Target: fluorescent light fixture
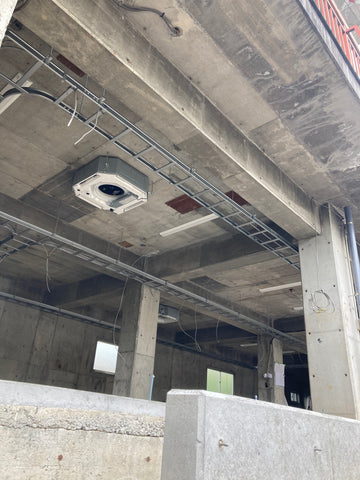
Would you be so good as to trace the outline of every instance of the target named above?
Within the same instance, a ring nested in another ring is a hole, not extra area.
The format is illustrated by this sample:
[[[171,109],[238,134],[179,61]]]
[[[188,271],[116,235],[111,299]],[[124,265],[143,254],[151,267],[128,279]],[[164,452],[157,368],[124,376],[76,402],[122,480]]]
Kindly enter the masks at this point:
[[[249,347],[257,346],[257,343],[248,343],[246,344],[241,344],[240,347],[246,347],[244,348]]]
[[[294,282],[292,283],[279,285],[277,286],[270,287],[259,289],[260,294],[261,293],[265,293],[279,290],[288,289],[295,287],[301,286],[303,284],[300,282]]]
[[[305,308],[302,306],[296,306],[298,307],[294,307],[293,310],[296,311],[301,311]]]
[[[17,94],[15,94],[11,95],[0,102],[0,115],[8,108],[20,97],[21,93]],[[7,85],[7,86],[3,88],[0,92],[1,95],[3,95],[9,90],[13,88],[11,85]],[[32,81],[26,80],[23,85],[20,86],[24,87],[28,87],[32,85]],[[16,82],[21,78],[21,74],[17,74],[12,80]]]
[[[160,236],[165,237],[172,235],[181,231],[186,230],[213,220],[217,218],[219,218],[217,214],[212,214],[205,216],[195,220],[189,222],[170,229],[162,232],[160,232]]]

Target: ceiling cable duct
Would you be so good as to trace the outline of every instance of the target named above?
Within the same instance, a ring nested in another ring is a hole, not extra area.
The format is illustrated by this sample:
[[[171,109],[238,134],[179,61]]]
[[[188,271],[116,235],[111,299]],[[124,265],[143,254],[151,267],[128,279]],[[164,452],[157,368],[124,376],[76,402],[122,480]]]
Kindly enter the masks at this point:
[[[47,304],[4,292],[0,292],[0,300],[8,301],[17,304],[37,309],[46,313],[57,315],[87,324],[111,330],[115,329],[115,330],[120,331],[121,327],[113,325],[98,319],[67,310]],[[159,338],[155,341],[160,344],[181,350],[191,352],[209,358],[219,360],[223,362],[234,364],[249,369],[255,369],[255,367],[246,363],[235,359],[231,359],[214,354],[210,352],[200,352],[192,347],[168,340]]]
[[[240,328],[259,334],[267,334],[278,339],[302,352],[306,352],[306,346],[305,342],[273,328],[268,325],[216,302],[196,294],[141,270],[102,253],[30,223],[21,219],[0,211],[0,216],[5,221],[25,228],[27,242],[40,243],[36,237],[39,233],[41,237],[41,244],[51,248],[57,248],[57,250],[72,256],[85,262],[88,267],[102,268],[105,273],[115,276],[119,275],[123,277],[132,279],[140,283],[169,294],[189,303],[197,306],[214,314],[234,323]],[[32,240],[30,237],[30,232],[35,236]],[[18,231],[16,235],[21,235]]]
[[[60,315],[63,317],[73,319],[88,324],[102,327],[111,330],[115,329],[120,331],[120,327],[114,325],[110,323],[84,315],[57,307],[15,295],[4,292],[0,292],[0,299],[14,303],[27,306],[38,309],[47,313],[58,315]]]
[[[13,32],[7,30],[6,35],[17,45],[38,61],[25,75],[29,79],[31,69],[36,69],[40,66],[45,66],[69,85],[68,89],[64,92],[53,102],[69,114],[92,128],[91,130],[101,135],[134,159],[138,161],[165,180],[198,203],[238,232],[246,236],[296,269],[300,269],[299,255],[297,246],[235,201],[201,175],[193,168],[189,166],[132,123],[107,103],[103,97],[99,97],[68,74],[52,61],[50,57],[42,54]],[[87,119],[63,101],[74,89],[96,105],[97,111],[109,115],[119,123],[125,130],[115,135],[105,130],[92,120],[94,115]],[[120,141],[125,135],[132,133],[147,145],[144,151],[136,152]],[[166,164],[161,166],[157,165],[146,157],[146,153],[152,150],[156,151]],[[29,93],[10,79],[0,73],[1,78],[23,93]],[[174,172],[181,174],[184,178],[178,179]],[[212,199],[208,200],[207,195],[211,195]],[[190,187],[194,183],[196,187]],[[51,100],[48,95],[47,99]]]

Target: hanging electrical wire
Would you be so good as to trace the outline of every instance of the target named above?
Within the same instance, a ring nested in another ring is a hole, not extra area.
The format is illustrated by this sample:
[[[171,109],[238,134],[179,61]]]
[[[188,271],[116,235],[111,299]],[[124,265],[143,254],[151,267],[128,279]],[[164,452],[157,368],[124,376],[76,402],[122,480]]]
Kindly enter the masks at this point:
[[[113,2],[119,7],[125,10],[132,12],[148,12],[153,13],[159,16],[163,20],[170,32],[172,36],[181,36],[182,33],[179,27],[173,25],[171,21],[169,20],[165,14],[166,13],[159,10],[151,7],[137,6],[131,6],[122,2],[118,0],[113,0]]]
[[[67,125],[68,128],[71,124],[77,112],[77,102],[78,104],[77,97],[77,91],[75,88],[74,93],[74,107],[73,112],[69,121]]]
[[[195,347],[197,350],[197,351],[201,352],[201,348],[197,340],[198,327],[197,320],[197,315],[196,306],[195,304],[194,314],[195,330],[194,339],[195,343]]]
[[[93,125],[91,129],[90,129],[81,136],[73,145],[75,146],[79,143],[88,135],[93,131],[96,129],[100,112],[101,112],[101,109],[99,109],[96,114],[95,122]]]
[[[49,271],[49,259],[53,253],[54,253],[57,248],[57,246],[52,249],[50,253],[44,244],[42,244],[46,254],[45,269],[45,281],[48,292],[51,293],[50,284],[51,276],[50,278]]]

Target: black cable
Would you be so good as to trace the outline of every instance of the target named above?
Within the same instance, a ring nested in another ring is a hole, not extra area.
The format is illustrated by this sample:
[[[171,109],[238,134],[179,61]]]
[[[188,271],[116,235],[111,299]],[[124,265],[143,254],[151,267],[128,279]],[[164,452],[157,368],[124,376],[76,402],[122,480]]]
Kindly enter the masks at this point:
[[[165,12],[161,12],[161,11],[151,7],[136,7],[125,4],[120,1],[116,0],[113,0],[114,3],[121,8],[122,8],[128,11],[135,12],[148,12],[153,13],[159,16],[165,23],[173,36],[179,36],[181,35],[181,31],[179,27],[173,26],[173,25],[170,20],[166,17]]]
[[[48,93],[43,91],[28,87],[22,87],[22,91],[23,90],[30,94],[40,96],[47,99],[51,101],[56,101],[56,97],[55,97]],[[24,93],[16,88],[13,88],[8,90],[2,95],[4,99],[12,95],[18,95]]]

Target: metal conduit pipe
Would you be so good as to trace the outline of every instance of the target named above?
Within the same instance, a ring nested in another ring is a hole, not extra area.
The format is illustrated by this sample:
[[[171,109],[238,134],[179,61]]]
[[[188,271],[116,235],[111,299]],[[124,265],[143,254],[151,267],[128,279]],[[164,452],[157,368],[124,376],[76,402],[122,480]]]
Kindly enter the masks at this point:
[[[353,280],[354,284],[355,292],[355,296],[357,305],[358,313],[358,319],[360,316],[360,269],[359,258],[354,227],[352,213],[351,208],[352,207],[348,206],[344,208],[346,224],[346,228],[351,260]]]
[[[26,298],[4,292],[0,292],[0,300],[8,301],[13,303],[38,309],[47,313],[57,315],[84,323],[107,329],[115,330],[120,333],[121,327],[109,323],[104,321],[70,311],[61,308],[46,304]],[[250,369],[256,369],[256,367],[236,359],[232,359],[208,352],[200,351],[191,347],[165,339],[157,338],[155,342],[164,345],[184,351],[190,352],[201,356]],[[152,393],[152,389],[151,388],[150,397]]]
[[[54,247],[65,253],[76,257],[83,260],[91,267],[92,264],[103,267],[104,272],[110,271],[125,277],[131,278],[150,287],[166,292],[173,296],[180,298],[192,304],[198,305],[206,310],[220,314],[225,320],[229,319],[236,322],[240,328],[259,334],[268,334],[286,343],[295,347],[298,351],[306,353],[306,344],[301,340],[271,327],[268,325],[216,302],[163,280],[114,258],[92,249],[55,233],[42,228],[0,210],[0,217],[7,221],[26,228],[28,230],[42,235],[42,244]]]
[[[4,292],[0,292],[0,300],[9,301],[13,303],[31,307],[31,308],[35,308],[50,314],[59,315],[63,317],[75,320],[84,323],[112,330],[120,331],[120,327],[116,325],[91,317],[74,312],[50,305],[15,295]]]

